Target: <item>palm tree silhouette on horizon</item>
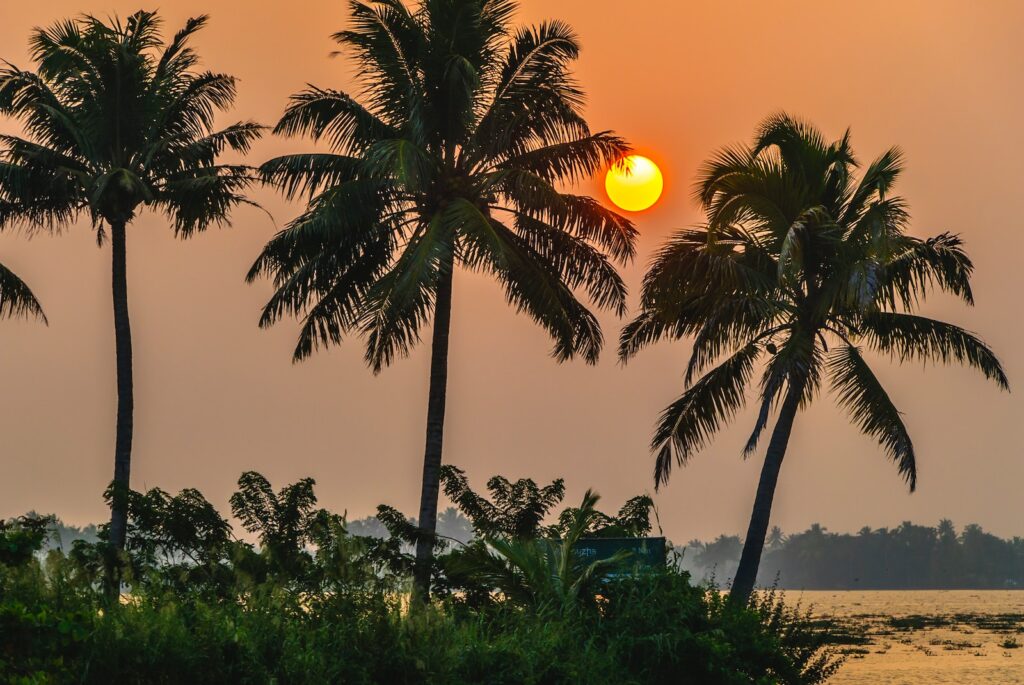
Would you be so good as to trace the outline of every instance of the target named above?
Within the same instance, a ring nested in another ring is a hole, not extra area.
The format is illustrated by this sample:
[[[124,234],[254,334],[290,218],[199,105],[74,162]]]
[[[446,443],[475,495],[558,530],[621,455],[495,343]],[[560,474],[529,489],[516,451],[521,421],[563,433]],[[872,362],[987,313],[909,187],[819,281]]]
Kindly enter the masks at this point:
[[[827,376],[839,403],[863,432],[877,439],[913,491],[918,473],[914,448],[901,415],[862,355],[860,345],[895,359],[965,363],[1006,389],[1010,386],[999,360],[980,339],[958,327],[913,313],[930,291],[941,289],[973,305],[970,277],[974,268],[957,235],[943,234],[924,240],[905,234],[909,218],[903,199],[889,193],[902,168],[902,153],[894,147],[875,160],[855,183],[856,160],[851,149],[849,131],[838,141],[829,144],[817,129],[782,113],[762,122],[753,146],[724,148],[702,167],[695,194],[706,214],[706,226],[676,232],[657,254],[643,284],[640,313],[622,331],[619,356],[625,361],[656,340],[695,338],[681,396],[661,414],[653,439],[656,485],[667,483],[673,464],[685,465],[743,405],[759,359],[767,358],[759,389],[760,410],[744,454],[752,454],[773,413],[778,414],[766,453],[749,526],[730,597],[733,602],[746,603],[753,590],[769,524],[776,484],[798,409],[807,408]]]
[[[571,28],[557,20],[514,31],[510,20],[518,5],[513,0],[425,0],[412,9],[399,0],[351,1],[351,27],[333,36],[360,71],[361,92],[356,98],[342,91],[312,87],[294,96],[275,132],[285,135],[307,135],[330,146],[327,153],[281,156],[262,165],[262,174],[290,197],[306,195],[307,209],[267,244],[248,277],[271,276],[276,290],[264,310],[260,324],[267,327],[289,313],[303,319],[294,358],[303,359],[320,346],[339,343],[346,334],[357,333],[366,337],[366,361],[375,373],[409,352],[432,316],[433,324],[426,434],[413,594],[417,604],[428,599],[442,455],[454,269],[460,267],[491,275],[503,285],[508,303],[531,316],[555,341],[553,356],[560,361],[580,356],[594,364],[603,343],[599,322],[574,293],[581,289],[596,306],[624,315],[626,288],[614,265],[633,257],[636,232],[632,223],[588,197],[562,193],[561,184],[582,179],[620,160],[629,150],[623,140],[608,132],[592,133],[582,116],[583,93],[568,72],[580,49]]]
[[[194,70],[199,58],[188,45],[190,37],[208,22],[205,16],[189,19],[168,44],[161,39],[159,18],[152,12],[136,12],[123,22],[115,17],[106,22],[87,15],[33,31],[29,47],[38,71],[23,71],[9,64],[0,69],[0,112],[23,122],[25,137],[0,135],[0,229],[13,226],[58,231],[84,215],[89,217],[102,246],[108,230],[112,251],[112,286],[116,357],[117,409],[109,539],[116,550],[124,549],[133,433],[134,400],[131,337],[127,288],[126,228],[145,206],[167,215],[177,236],[188,237],[212,224],[225,224],[231,208],[247,201],[242,193],[256,178],[246,167],[218,163],[218,158],[226,149],[244,154],[263,129],[255,123],[238,123],[219,131],[213,128],[215,113],[228,109],[235,99],[235,79],[229,75]]]

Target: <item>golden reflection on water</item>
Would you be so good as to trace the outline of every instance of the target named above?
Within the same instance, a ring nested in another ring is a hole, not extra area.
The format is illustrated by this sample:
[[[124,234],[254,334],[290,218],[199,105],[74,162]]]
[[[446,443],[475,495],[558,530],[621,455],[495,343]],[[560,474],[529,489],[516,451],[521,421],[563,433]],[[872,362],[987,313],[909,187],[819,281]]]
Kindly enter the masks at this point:
[[[993,591],[952,590],[948,591],[789,591],[786,602],[797,603],[821,616],[833,616],[853,637],[862,634],[868,639],[865,644],[844,646],[850,657],[831,683],[837,685],[947,685],[985,684],[1000,685],[1024,684],[1024,590]]]

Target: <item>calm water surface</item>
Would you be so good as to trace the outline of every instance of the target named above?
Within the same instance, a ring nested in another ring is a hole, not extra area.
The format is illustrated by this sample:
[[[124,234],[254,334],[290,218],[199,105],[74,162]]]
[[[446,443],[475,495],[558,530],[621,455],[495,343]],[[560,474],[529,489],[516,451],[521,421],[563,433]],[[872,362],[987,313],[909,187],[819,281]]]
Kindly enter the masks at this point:
[[[1024,684],[1024,590],[1007,591],[810,591],[786,593],[788,602],[798,601],[818,615],[834,617],[852,636],[851,643],[861,639],[863,643],[844,646],[849,655],[846,664],[831,682],[835,685],[993,685]]]

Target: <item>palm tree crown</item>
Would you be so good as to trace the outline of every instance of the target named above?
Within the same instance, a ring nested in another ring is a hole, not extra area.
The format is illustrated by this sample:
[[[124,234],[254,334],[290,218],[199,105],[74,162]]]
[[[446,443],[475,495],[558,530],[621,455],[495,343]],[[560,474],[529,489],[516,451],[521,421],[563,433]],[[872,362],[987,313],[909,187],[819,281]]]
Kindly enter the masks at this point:
[[[620,353],[624,360],[659,338],[695,337],[683,394],[662,413],[652,443],[656,485],[666,482],[674,463],[684,464],[742,407],[759,358],[767,357],[759,388],[760,410],[744,453],[750,455],[776,409],[777,418],[766,453],[741,558],[730,593],[730,602],[745,603],[753,590],[769,524],[775,489],[797,412],[811,402],[826,376],[839,402],[862,431],[878,440],[913,491],[917,478],[916,452],[901,415],[862,355],[861,346],[898,359],[969,363],[1006,390],[1009,383],[997,357],[978,338],[961,328],[914,313],[928,292],[938,288],[973,304],[970,280],[973,266],[956,235],[944,234],[923,241],[906,233],[909,218],[903,200],[889,193],[902,168],[899,149],[890,149],[868,166],[857,182],[849,132],[831,144],[814,128],[781,113],[764,121],[752,147],[725,148],[704,166],[695,192],[708,218],[705,227],[677,232],[659,252],[644,281],[640,314],[622,331]]]
[[[227,108],[235,97],[235,79],[229,75],[193,71],[199,58],[188,46],[189,38],[206,24],[206,17],[190,19],[166,46],[161,40],[157,15],[139,11],[123,23],[116,19],[107,24],[89,15],[35,31],[31,40],[32,57],[38,64],[38,72],[22,71],[9,64],[0,70],[0,112],[22,120],[28,138],[0,135],[0,229],[12,225],[58,228],[87,211],[102,236],[103,223],[129,222],[142,204],[164,212],[173,220],[176,233],[186,235],[224,221],[229,209],[245,200],[241,192],[252,180],[245,167],[217,164],[217,157],[227,149],[245,153],[262,130],[255,123],[239,123],[217,132],[213,128],[214,113]]]
[[[308,208],[264,248],[249,276],[272,275],[277,290],[263,312],[262,325],[270,325],[288,312],[304,317],[295,358],[307,357],[317,345],[339,342],[345,332],[357,331],[367,336],[366,360],[376,372],[414,344],[430,314],[439,285],[455,264],[494,275],[503,284],[509,302],[538,321],[555,338],[555,357],[565,360],[578,354],[593,363],[603,342],[597,319],[574,297],[573,288],[582,288],[598,306],[624,312],[626,289],[611,261],[632,257],[635,231],[630,222],[589,198],[560,192],[559,183],[580,179],[621,158],[628,149],[622,140],[608,132],[592,133],[581,115],[582,93],[567,72],[579,49],[573,32],[559,21],[512,33],[509,22],[517,3],[507,0],[426,0],[412,11],[398,0],[374,2],[351,1],[352,27],[333,36],[360,69],[363,89],[359,100],[337,90],[311,88],[295,96],[275,131],[285,135],[307,134],[330,145],[329,153],[281,156],[262,165],[262,173],[290,196],[309,194]]]
[[[892,148],[868,166],[857,183],[849,133],[829,144],[815,128],[782,114],[764,121],[753,146],[723,149],[703,167],[695,193],[707,215],[707,226],[677,232],[656,256],[643,285],[641,311],[623,332],[619,353],[626,360],[643,347],[662,338],[694,337],[693,351],[686,372],[684,394],[662,414],[652,444],[656,454],[656,481],[665,483],[674,463],[685,464],[742,405],[758,359],[768,357],[760,382],[760,412],[745,452],[752,452],[775,406],[791,387],[798,392],[801,407],[810,402],[825,376],[857,425],[880,442],[913,491],[917,473],[914,449],[900,414],[862,356],[861,345],[902,361],[912,359],[968,363],[1006,390],[1009,383],[997,358],[977,337],[953,325],[914,314],[930,289],[944,290],[973,305],[970,277],[973,267],[957,236],[944,233],[926,241],[906,234],[908,216],[904,200],[889,193],[902,168],[900,150]]]

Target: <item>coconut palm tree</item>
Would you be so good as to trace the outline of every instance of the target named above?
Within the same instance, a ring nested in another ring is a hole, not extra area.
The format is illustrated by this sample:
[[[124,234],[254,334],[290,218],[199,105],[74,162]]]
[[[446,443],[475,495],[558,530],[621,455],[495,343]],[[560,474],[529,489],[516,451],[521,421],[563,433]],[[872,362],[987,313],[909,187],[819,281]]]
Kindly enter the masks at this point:
[[[913,491],[918,476],[914,448],[903,419],[862,354],[862,347],[897,359],[963,363],[972,366],[1006,390],[1009,384],[998,359],[981,340],[961,328],[914,313],[927,294],[938,288],[973,304],[970,282],[973,267],[957,235],[943,234],[924,240],[906,234],[909,217],[903,199],[889,193],[903,166],[900,150],[890,149],[866,168],[858,182],[849,133],[830,144],[816,128],[780,113],[763,122],[753,145],[723,149],[703,166],[695,192],[708,218],[704,227],[677,232],[658,253],[644,281],[640,314],[621,333],[620,356],[625,360],[655,340],[695,337],[682,395],[662,413],[653,440],[656,485],[666,483],[673,464],[685,464],[741,408],[760,359],[766,359],[759,390],[760,410],[744,454],[753,452],[773,413],[777,413],[732,594],[737,601],[746,601],[754,586],[780,469],[797,412],[809,405],[827,376],[839,403],[863,432],[877,439]]]
[[[164,214],[171,222],[176,236],[187,237],[212,225],[226,223],[230,209],[246,200],[242,193],[253,177],[246,167],[221,164],[217,158],[226,150],[246,152],[262,130],[254,123],[240,123],[215,131],[214,114],[231,106],[236,90],[234,77],[195,69],[199,57],[187,46],[192,35],[206,24],[206,17],[191,18],[169,43],[162,42],[159,19],[153,12],[137,12],[124,22],[84,16],[33,31],[30,44],[37,71],[24,71],[8,64],[0,70],[0,112],[23,122],[24,137],[0,136],[0,229],[18,225],[33,229],[60,229],[82,215],[89,216],[101,245],[109,232],[112,254],[112,280],[118,401],[110,540],[118,550],[124,546],[133,424],[132,349],[126,279],[126,228],[145,206]]]
[[[433,318],[432,350],[415,585],[417,599],[427,599],[442,453],[453,276],[456,266],[489,274],[503,285],[508,303],[529,315],[552,335],[555,359],[596,361],[603,339],[597,319],[575,295],[581,289],[596,306],[624,313],[626,289],[613,263],[633,256],[635,231],[631,223],[590,198],[562,192],[562,183],[577,181],[618,160],[628,151],[624,141],[608,132],[592,133],[580,112],[584,96],[568,71],[580,48],[569,26],[556,21],[516,30],[510,20],[518,4],[512,0],[424,0],[412,9],[399,0],[351,1],[351,27],[333,36],[361,73],[361,92],[354,97],[342,91],[312,87],[294,96],[275,132],[285,135],[305,134],[326,144],[327,152],[279,157],[261,166],[264,176],[290,196],[308,195],[307,209],[266,245],[248,276],[271,275],[276,290],[262,314],[262,327],[290,313],[303,319],[294,358],[303,359],[319,346],[339,343],[346,334],[361,333],[366,339],[366,361],[375,373],[409,351]]]
[[[14,273],[0,263],[0,319],[18,317],[32,317],[47,323],[45,315],[40,304],[28,286]]]

